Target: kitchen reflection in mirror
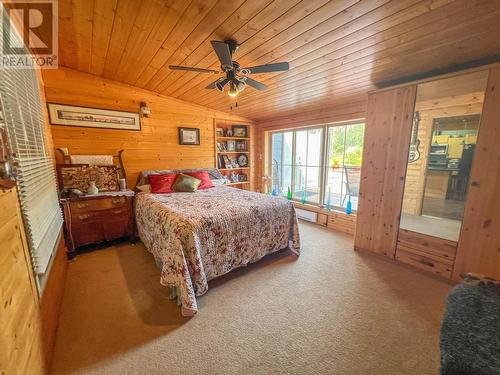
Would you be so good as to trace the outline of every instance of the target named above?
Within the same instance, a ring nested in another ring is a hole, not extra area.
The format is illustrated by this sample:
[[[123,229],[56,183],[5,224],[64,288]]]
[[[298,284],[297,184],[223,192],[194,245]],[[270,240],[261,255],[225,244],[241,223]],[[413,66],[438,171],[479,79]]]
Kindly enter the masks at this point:
[[[400,228],[454,241],[458,241],[469,185],[469,178],[472,166],[479,129],[482,108],[487,80],[487,72],[479,72],[421,84],[417,87],[417,97],[410,143]]]

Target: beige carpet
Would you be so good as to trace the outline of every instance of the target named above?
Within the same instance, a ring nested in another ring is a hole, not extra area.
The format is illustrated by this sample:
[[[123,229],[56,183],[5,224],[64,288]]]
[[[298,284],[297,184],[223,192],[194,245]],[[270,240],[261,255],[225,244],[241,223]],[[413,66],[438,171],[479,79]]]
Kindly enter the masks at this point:
[[[159,274],[152,257],[141,245],[121,245],[78,256],[75,262],[70,263],[53,367],[53,374],[374,374],[437,374],[439,363],[439,328],[446,296],[451,286],[432,277],[353,251],[352,237],[301,222],[303,253],[298,259],[288,254],[274,256],[212,284],[208,293],[199,299],[199,313],[192,319],[182,318],[174,302],[166,300],[167,290],[159,285]]]

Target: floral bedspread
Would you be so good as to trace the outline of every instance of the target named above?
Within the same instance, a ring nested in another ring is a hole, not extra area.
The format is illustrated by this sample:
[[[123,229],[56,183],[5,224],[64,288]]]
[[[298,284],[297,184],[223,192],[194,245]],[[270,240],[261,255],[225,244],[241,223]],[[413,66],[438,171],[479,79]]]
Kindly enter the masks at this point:
[[[160,283],[175,288],[180,299],[183,316],[193,316],[197,311],[196,296],[202,295],[208,291],[208,281],[234,269],[256,261],[268,254],[288,247],[297,257],[300,253],[300,244],[297,220],[293,204],[285,199],[223,186],[188,193],[154,194],[140,193],[136,198],[136,220],[140,238],[162,267]]]

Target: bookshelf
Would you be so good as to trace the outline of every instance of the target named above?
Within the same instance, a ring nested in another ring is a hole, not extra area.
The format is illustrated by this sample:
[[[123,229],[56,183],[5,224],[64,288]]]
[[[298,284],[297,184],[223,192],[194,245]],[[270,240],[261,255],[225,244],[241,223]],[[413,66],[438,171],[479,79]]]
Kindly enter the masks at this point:
[[[251,128],[250,124],[244,123],[236,123],[225,121],[218,121],[214,121],[215,145],[215,164],[219,171],[231,181],[226,185],[242,189],[249,190],[251,185],[251,136]],[[231,178],[238,175],[239,182]],[[228,135],[228,131],[232,132],[234,131],[237,133]],[[243,134],[238,135],[238,131]]]

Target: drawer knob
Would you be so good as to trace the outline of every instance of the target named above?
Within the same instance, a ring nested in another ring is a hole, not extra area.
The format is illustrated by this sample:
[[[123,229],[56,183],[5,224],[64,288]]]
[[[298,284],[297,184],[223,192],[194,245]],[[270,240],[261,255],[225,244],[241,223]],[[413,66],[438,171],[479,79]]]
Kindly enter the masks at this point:
[[[88,203],[77,203],[77,208],[85,208],[89,206]]]
[[[123,199],[121,198],[114,198],[116,199],[112,199],[112,204],[119,204],[123,202]]]
[[[78,217],[80,220],[84,220],[89,218],[91,215],[89,214],[81,214],[83,215],[78,215]]]

